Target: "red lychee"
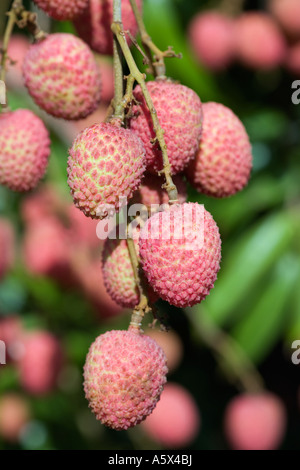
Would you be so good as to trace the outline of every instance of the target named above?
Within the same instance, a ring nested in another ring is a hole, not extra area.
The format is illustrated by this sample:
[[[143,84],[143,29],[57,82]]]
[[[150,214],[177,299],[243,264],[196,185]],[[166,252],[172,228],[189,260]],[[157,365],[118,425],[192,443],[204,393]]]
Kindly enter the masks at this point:
[[[25,109],[17,110],[0,114],[0,183],[15,191],[27,191],[36,187],[38,183],[45,173],[50,153],[50,142],[48,132],[40,118],[29,110]]]
[[[13,34],[10,39],[8,47],[8,51],[7,70],[6,78],[8,85],[16,88],[20,88],[24,85],[23,81],[23,77],[22,68],[24,59],[27,52],[30,46],[30,43],[26,36],[19,34]],[[0,42],[0,48],[2,45],[1,40]]]
[[[167,367],[164,353],[154,340],[139,332],[133,331],[110,331],[98,337],[90,348],[84,368],[84,386],[85,394],[91,408],[97,419],[107,426],[116,430],[125,430],[138,424],[151,413],[160,397],[166,379]]]
[[[94,218],[104,218],[107,214],[107,208],[118,211],[122,203],[121,198],[131,198],[135,190],[139,187],[145,168],[145,151],[142,143],[138,136],[132,131],[106,123],[101,123],[86,129],[77,137],[70,151],[70,156],[68,162],[68,183],[76,206],[83,211],[85,215]]]
[[[87,8],[89,0],[34,0],[38,7],[46,12],[50,16],[55,19],[63,21],[66,20],[72,20],[79,16]]]
[[[232,447],[238,450],[274,450],[280,445],[285,431],[286,423],[286,413],[283,405],[278,397],[270,393],[263,393],[255,395],[246,394],[235,397],[229,404],[226,410],[224,421],[225,433]]]
[[[46,331],[35,331],[33,332],[28,332],[24,339],[24,352],[18,363],[21,383],[25,390],[34,395],[41,395],[49,393],[55,388],[58,376],[61,370],[63,359],[63,354],[61,346],[58,340],[50,333]]]
[[[111,24],[113,20],[113,0],[90,0],[89,6],[77,20],[74,23],[79,36],[87,42],[92,49],[102,54],[111,55],[113,51],[113,35],[111,29]],[[129,0],[122,0],[122,20],[125,31],[129,30],[132,36],[135,36],[137,32],[137,25],[131,7]],[[137,4],[140,9],[142,9],[142,0],[137,0]]]
[[[169,160],[171,167],[171,174],[180,173],[194,156],[198,147],[201,134],[202,122],[202,107],[200,99],[196,93],[188,87],[168,81],[158,81],[147,82],[147,87],[151,96],[161,126],[164,131],[164,137],[167,148]],[[138,85],[134,90],[134,97],[141,104],[133,106],[133,116],[130,120],[130,127],[142,140],[146,150],[147,168],[150,172],[161,170],[163,166],[162,159],[162,155],[158,143],[154,143],[155,135],[151,116],[140,87]]]
[[[163,350],[166,356],[167,360],[167,364],[169,372],[173,371],[177,368],[181,361],[183,356],[183,345],[181,339],[177,333],[173,330],[165,331],[161,331],[157,329],[152,328],[148,328],[144,333],[149,336],[155,340]]]
[[[13,226],[11,224],[7,219],[0,218],[0,280],[5,276],[7,272],[12,266],[14,262],[15,252],[15,239]]]
[[[200,415],[199,410],[192,395],[183,387],[174,383],[168,383],[162,393],[161,398],[151,415],[147,417],[145,421],[141,425],[148,435],[155,441],[168,448],[175,448],[187,446],[195,439],[200,427]]]
[[[186,171],[187,176],[190,182],[198,191],[211,196],[221,198],[230,196],[243,189],[247,184],[249,179],[252,166],[252,151],[248,135],[242,123],[236,115],[228,108],[221,104],[211,102],[203,104],[203,131],[199,149],[194,160],[191,161]]]
[[[0,435],[6,440],[14,443],[18,441],[21,432],[30,419],[30,412],[29,407],[25,399],[21,396],[14,393],[7,393],[1,397],[0,402]]]
[[[269,9],[272,14],[283,28],[288,35],[295,37],[300,38],[300,4],[299,0],[269,0]]]
[[[218,71],[224,69],[229,66],[233,59],[235,51],[234,44],[234,20],[216,11],[206,11],[194,17],[189,27],[189,38],[191,46],[198,60],[209,69]]]
[[[251,68],[256,69],[268,70],[277,67],[283,62],[286,52],[286,45],[284,37],[274,20],[265,13],[257,12],[247,12],[242,15],[236,20],[235,29],[235,44],[236,54],[239,60],[245,65]]]
[[[286,68],[297,77],[300,76],[300,42],[299,42],[292,46],[291,46],[288,52],[286,63]]]
[[[25,84],[31,96],[40,107],[53,116],[69,120],[75,120],[84,118],[96,110],[99,104],[101,95],[101,80],[98,66],[89,47],[80,39],[71,34],[55,33],[35,44],[31,45],[24,60],[23,69]]]
[[[17,315],[10,315],[12,316],[1,318],[0,321],[0,340],[5,343],[7,356],[6,359],[14,361],[19,359],[22,349],[23,328],[22,323],[20,319]]]
[[[150,174],[146,174],[142,181],[139,189],[134,195],[130,203],[133,204],[141,204],[145,205],[149,210],[152,206],[156,205],[160,206],[164,204],[168,204],[169,200],[168,195],[166,190],[161,187],[164,183],[162,178],[155,175]],[[181,204],[187,201],[187,189],[186,184],[182,176],[178,175],[173,176],[173,181],[177,188],[178,192],[178,203]]]
[[[221,251],[221,242],[218,228],[210,213],[206,211],[204,207],[196,203],[185,203],[181,205],[173,206],[170,211],[158,212],[148,219],[140,234],[139,245],[141,262],[146,276],[150,285],[157,294],[172,305],[183,308],[197,304],[205,298],[213,287],[220,267]]]

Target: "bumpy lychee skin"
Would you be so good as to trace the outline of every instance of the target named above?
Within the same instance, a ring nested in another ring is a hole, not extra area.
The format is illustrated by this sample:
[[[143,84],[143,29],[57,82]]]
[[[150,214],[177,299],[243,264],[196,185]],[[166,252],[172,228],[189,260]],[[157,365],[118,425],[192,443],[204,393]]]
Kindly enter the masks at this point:
[[[234,23],[232,19],[216,11],[207,11],[194,17],[189,27],[189,41],[197,59],[205,66],[211,70],[219,71],[229,66],[234,57]]]
[[[224,427],[226,435],[232,447],[237,450],[274,450],[280,445],[285,431],[286,423],[286,413],[283,405],[278,397],[270,393],[263,393],[255,395],[246,394],[238,396],[231,401],[226,409],[224,421]]]
[[[111,24],[113,20],[113,0],[90,0],[88,8],[74,22],[76,29],[79,35],[92,49],[101,54],[112,55],[113,51],[113,35],[111,29]],[[129,30],[132,36],[135,36],[137,32],[137,25],[130,4],[129,0],[122,0],[122,18],[124,29],[125,31]],[[137,0],[137,4],[140,9],[142,9],[142,0]]]
[[[72,20],[79,16],[84,11],[88,4],[88,0],[34,0],[37,6],[44,11],[51,17],[57,20],[63,21],[66,20]]]
[[[158,205],[168,204],[169,198],[166,190],[161,188],[164,183],[162,178],[155,175],[150,174],[146,174],[144,178],[138,191],[134,195],[131,204],[141,204],[145,205],[149,209],[151,209],[151,206]],[[173,181],[177,188],[178,194],[178,203],[181,204],[187,201],[187,189],[186,184],[182,176],[178,175],[174,175]],[[154,212],[155,207],[152,207]]]
[[[15,111],[0,114],[0,184],[6,186],[12,190],[21,192],[30,190],[36,187],[38,183],[45,173],[50,153],[50,141],[48,132],[40,118],[29,110],[24,109],[20,109]]]
[[[15,254],[15,241],[14,230],[11,224],[8,220],[1,218],[0,221],[0,280],[5,276],[7,272],[12,266],[14,262]]]
[[[166,143],[172,174],[180,173],[194,156],[198,147],[201,134],[202,122],[202,107],[200,99],[196,93],[188,87],[168,81],[154,81],[146,83],[150,94],[162,128],[165,132],[164,137]],[[157,142],[153,143],[155,136],[152,120],[140,87],[138,85],[134,91],[134,97],[141,104],[133,106],[133,113],[134,115],[130,121],[130,128],[139,135],[146,149],[147,167],[149,171],[157,171],[163,168],[161,151]]]
[[[70,151],[70,156],[68,162],[68,183],[76,206],[84,212],[86,216],[94,218],[104,218],[107,213],[104,206],[109,205],[117,211],[122,203],[121,198],[131,198],[135,190],[139,187],[145,168],[145,151],[141,140],[130,130],[114,126],[108,123],[101,123],[86,129],[78,135]]]
[[[84,118],[96,110],[99,104],[101,95],[101,80],[98,66],[89,47],[80,39],[71,34],[57,33],[51,35],[30,47],[25,57],[23,71],[26,87],[34,100],[40,107],[53,116],[69,120],[75,120]]]
[[[220,267],[221,249],[221,242],[218,228],[210,213],[206,211],[204,207],[196,203],[187,203],[172,207],[171,211],[158,212],[148,219],[140,234],[139,244],[141,261],[146,276],[150,285],[157,294],[172,305],[183,308],[194,305],[202,301],[213,287]]]
[[[25,390],[34,395],[43,395],[52,391],[56,384],[63,360],[63,353],[59,342],[51,333],[44,331],[36,331],[34,332],[28,333],[24,340],[24,352],[19,362],[20,377],[21,383]]]
[[[300,38],[300,2],[297,0],[269,0],[269,9],[272,14],[283,28],[287,34],[291,36],[291,37]]]
[[[84,367],[84,386],[85,394],[91,408],[97,419],[110,428],[117,430],[125,430],[138,424],[151,413],[160,397],[166,378],[167,369],[165,356],[162,350],[155,341],[145,335],[134,330],[130,331],[117,331],[113,330],[99,336],[91,346]]]
[[[250,176],[252,165],[252,150],[248,135],[242,123],[239,119],[230,109],[219,103],[210,102],[203,105],[203,131],[199,149],[194,160],[191,161],[186,171],[187,176],[191,184],[200,192],[214,197],[221,198],[230,196],[243,189],[247,184]]]
[[[248,67],[256,69],[267,70],[277,67],[283,62],[286,52],[286,43],[283,35],[276,23],[272,18],[266,14],[257,12],[249,12],[242,15],[236,20],[235,29],[235,37],[236,55],[241,62]]]
[[[173,383],[168,383],[165,387],[160,400],[153,412],[141,425],[148,435],[155,441],[169,448],[175,448],[187,446],[195,439],[200,427],[200,414],[194,399],[188,391],[180,385]]]
[[[25,399],[21,396],[15,393],[7,393],[1,397],[0,402],[0,435],[8,441],[13,443],[17,442],[23,429],[30,419],[30,410],[28,404]]]

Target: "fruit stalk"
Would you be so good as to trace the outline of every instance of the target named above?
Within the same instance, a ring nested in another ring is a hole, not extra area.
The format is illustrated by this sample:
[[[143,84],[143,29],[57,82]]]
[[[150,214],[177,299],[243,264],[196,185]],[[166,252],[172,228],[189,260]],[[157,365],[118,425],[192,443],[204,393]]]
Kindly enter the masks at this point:
[[[124,109],[122,104],[123,96],[123,75],[122,58],[122,54],[120,46],[115,36],[114,35],[113,42],[113,53],[114,75],[114,96],[113,103],[114,111],[113,118],[123,120],[124,116]],[[121,0],[113,0],[113,21],[116,22],[122,23]]]
[[[153,125],[156,135],[156,139],[158,142],[162,152],[163,164],[163,170],[159,173],[164,173],[166,181],[165,188],[168,194],[170,204],[178,201],[178,195],[176,187],[173,182],[171,175],[171,171],[167,151],[167,147],[164,138],[164,132],[160,125],[159,120],[150,95],[145,82],[144,74],[141,73],[138,68],[131,53],[130,49],[127,43],[123,29],[121,24],[117,22],[113,22],[111,28],[120,45],[124,56],[129,68],[130,73],[140,86],[153,121]]]

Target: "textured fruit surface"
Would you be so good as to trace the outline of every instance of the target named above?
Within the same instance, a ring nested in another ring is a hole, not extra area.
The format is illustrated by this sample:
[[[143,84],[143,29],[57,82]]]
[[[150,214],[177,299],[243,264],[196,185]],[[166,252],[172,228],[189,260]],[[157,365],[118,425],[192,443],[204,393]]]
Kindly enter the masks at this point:
[[[243,64],[251,68],[258,69],[271,69],[280,65],[284,59],[286,51],[286,44],[283,35],[275,22],[270,16],[262,13],[251,12],[242,14],[236,21],[235,28],[235,38],[236,52],[237,56]]]
[[[254,395],[245,394],[237,397],[230,402],[226,410],[224,423],[226,436],[234,449],[241,450],[271,450],[275,449],[280,445],[286,426],[286,413],[282,404],[278,397],[269,393]]]
[[[157,294],[172,305],[183,308],[194,305],[202,301],[213,287],[220,267],[221,249],[221,242],[218,228],[210,213],[206,211],[204,207],[196,203],[185,203],[178,206],[173,206],[171,210],[157,213],[148,219],[140,234],[139,244],[141,261],[146,276],[150,285]]]
[[[71,34],[58,33],[50,35],[45,39],[31,46],[26,55],[23,66],[25,84],[31,96],[40,107],[53,116],[70,120],[84,118],[97,109],[101,95],[101,80],[98,66],[88,46],[80,39]]]
[[[199,148],[195,158],[189,165],[186,172],[188,178],[190,182],[198,191],[214,197],[227,197],[232,195],[244,188],[248,182],[252,166],[252,151],[248,135],[242,123],[239,119],[230,109],[219,103],[210,102],[203,105],[203,130]]]
[[[11,442],[17,442],[19,438],[21,432],[24,427],[30,419],[30,411],[27,402],[20,396],[14,393],[7,393],[0,398],[0,435],[5,439]]]
[[[300,42],[299,42],[292,46],[288,52],[286,63],[286,68],[296,76],[300,76]]]
[[[168,204],[169,200],[167,192],[165,189],[162,189],[162,185],[164,184],[164,180],[160,177],[150,174],[146,174],[141,183],[139,190],[134,194],[131,204],[142,204],[149,208],[153,205],[159,205]],[[187,189],[186,184],[183,178],[179,175],[174,175],[173,181],[177,188],[178,192],[178,203],[181,204],[187,201]]]
[[[116,430],[125,430],[139,423],[151,413],[160,397],[166,378],[167,369],[165,356],[162,350],[153,339],[134,331],[120,331],[112,330],[96,338],[95,342],[91,345],[84,368],[84,388],[86,397],[93,412],[102,423]]]
[[[90,0],[89,6],[75,22],[75,26],[78,33],[81,38],[88,43],[91,48],[101,54],[111,55],[113,52],[113,35],[111,29],[111,25],[113,18],[113,0]],[[130,4],[129,0],[122,0],[122,20],[125,31],[129,30],[132,36],[135,36],[137,32],[137,26]],[[137,0],[137,4],[141,10],[142,1],[141,0]]]
[[[30,110],[22,109],[14,111],[0,114],[0,183],[15,191],[26,191],[34,188],[45,173],[50,153],[50,145],[49,134],[42,121],[34,114]]]
[[[166,356],[167,360],[167,364],[169,372],[173,371],[177,368],[181,361],[183,356],[183,345],[180,337],[176,332],[172,330],[166,331],[161,331],[157,329],[150,328],[145,331],[145,335],[146,334],[155,340],[163,350]]]
[[[289,35],[300,38],[300,4],[299,0],[269,0],[269,8],[271,12],[275,17],[280,24]]]
[[[6,273],[12,266],[14,261],[15,249],[15,242],[14,231],[12,226],[10,222],[6,219],[0,218],[0,279],[4,277]]]
[[[174,383],[168,383],[165,387],[160,400],[151,415],[142,423],[142,427],[152,439],[168,448],[184,447],[191,443],[198,433],[200,425],[200,413],[194,399],[188,391],[181,386]]]
[[[54,388],[62,365],[62,352],[60,344],[56,338],[51,333],[43,331],[35,331],[28,334],[24,339],[24,351],[19,363],[21,385],[30,393],[36,395],[40,395],[51,392]]]
[[[86,216],[94,218],[102,218],[106,215],[105,205],[109,205],[117,211],[122,203],[121,198],[131,198],[135,190],[139,187],[145,168],[145,152],[142,142],[132,131],[105,123],[101,123],[86,129],[77,137],[70,151],[70,156],[68,162],[68,183],[76,206],[84,212]]]
[[[225,68],[230,64],[234,57],[235,48],[234,47],[234,23],[232,19],[215,11],[208,11],[195,16],[189,27],[189,38],[191,46],[198,60],[207,67],[212,70],[221,70]]]
[[[88,4],[88,0],[33,0],[39,8],[45,11],[48,15],[57,20],[72,20],[78,16],[83,13]]]
[[[168,81],[147,82],[147,87],[151,96],[161,127],[165,131],[164,137],[167,148],[172,174],[180,173],[193,157],[194,157],[198,147],[201,134],[202,118],[202,107],[200,99],[196,93],[188,87]],[[140,104],[133,107],[133,117],[130,121],[130,128],[139,135],[145,147],[147,162],[147,169],[150,171],[157,171],[162,169],[162,156],[158,144],[150,141],[156,137],[151,117],[139,85],[134,89],[134,97]]]

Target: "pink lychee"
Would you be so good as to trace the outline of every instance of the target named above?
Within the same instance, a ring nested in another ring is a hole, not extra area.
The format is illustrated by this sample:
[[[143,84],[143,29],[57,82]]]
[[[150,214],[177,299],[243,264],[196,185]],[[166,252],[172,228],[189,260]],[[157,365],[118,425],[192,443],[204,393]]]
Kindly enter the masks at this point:
[[[106,58],[102,57],[103,56],[96,55],[96,60],[98,65],[100,69],[102,85],[101,94],[101,101],[108,103],[113,99],[114,93],[114,74],[113,65],[111,61]]]
[[[299,42],[292,46],[291,46],[288,52],[286,62],[286,68],[297,77],[300,76],[300,42]]]
[[[0,218],[0,281],[4,277],[9,269],[13,266],[15,255],[15,239],[13,226],[11,224],[7,219]]]
[[[99,104],[101,93],[101,80],[98,66],[89,47],[80,39],[71,34],[55,33],[31,46],[26,55],[23,66],[25,84],[31,96],[40,107],[53,116],[70,120],[82,119],[96,110]]]
[[[169,160],[171,167],[171,173],[174,174],[181,172],[184,168],[195,155],[198,147],[201,134],[202,122],[202,107],[200,99],[194,91],[183,85],[160,80],[147,83],[147,87],[151,96],[161,126],[164,131],[164,137],[167,148]],[[157,171],[162,169],[163,165],[161,151],[157,142],[153,142],[156,136],[154,130],[151,116],[140,87],[138,85],[134,90],[134,97],[140,104],[133,106],[133,116],[130,121],[130,127],[142,140],[146,150],[147,168],[150,171]]]
[[[285,431],[286,423],[286,413],[283,405],[278,397],[270,393],[263,393],[255,395],[245,394],[235,397],[229,404],[226,410],[224,420],[224,426],[226,435],[232,447],[238,450],[274,450],[280,445]]]
[[[17,88],[23,87],[23,77],[22,68],[24,59],[27,52],[30,46],[30,43],[26,36],[18,34],[13,34],[10,39],[8,48],[7,72],[6,77],[8,85]],[[2,45],[0,40],[0,47]]]
[[[122,203],[121,198],[131,198],[135,190],[139,187],[145,168],[145,151],[142,143],[138,136],[130,130],[118,127],[108,123],[101,123],[86,129],[77,137],[70,151],[70,156],[68,162],[68,183],[76,206],[83,211],[85,215],[94,218],[104,218],[107,214],[107,206],[118,211]]]
[[[79,16],[87,8],[89,0],[34,0],[38,7],[47,13],[51,17],[57,20],[62,20],[60,21],[68,20],[72,20]]]
[[[300,4],[299,0],[269,0],[269,9],[272,14],[283,28],[288,35],[295,37],[300,38]]]
[[[113,51],[113,35],[111,29],[111,24],[113,20],[113,0],[90,0],[89,6],[78,19],[74,22],[77,31],[80,37],[89,44],[92,49],[102,54],[111,55]],[[129,30],[132,36],[135,36],[137,32],[137,25],[131,7],[129,0],[122,0],[122,20],[125,32]],[[140,9],[142,9],[142,0],[137,0],[137,4]]]
[[[20,318],[16,315],[10,315],[12,316],[1,318],[0,321],[0,340],[4,342],[6,347],[6,361],[11,360],[13,361],[18,359],[20,354],[22,350],[23,326]]]
[[[125,430],[138,424],[152,412],[160,396],[166,381],[167,366],[164,353],[154,340],[135,330],[129,331],[110,331],[96,338],[95,342],[91,345],[84,368],[84,388],[86,397],[93,412],[102,423],[116,430]]]
[[[207,11],[199,14],[194,17],[189,27],[189,40],[196,57],[203,65],[212,70],[222,70],[229,66],[233,59],[235,51],[234,44],[234,20],[216,11]]]
[[[0,183],[15,191],[27,191],[36,187],[38,183],[45,173],[50,153],[50,142],[48,132],[40,118],[29,110],[25,109],[17,110],[0,114]]]
[[[183,345],[181,339],[177,333],[173,330],[165,331],[161,331],[157,329],[152,328],[148,328],[145,333],[156,341],[163,350],[166,356],[167,360],[167,364],[169,372],[173,371],[177,368],[181,361],[183,356]]]
[[[43,395],[53,391],[56,385],[59,373],[60,373],[63,361],[63,354],[61,346],[58,340],[53,334],[46,331],[34,331],[28,333],[24,340],[24,352],[18,363],[21,383],[25,390],[34,395]]]
[[[283,62],[286,52],[286,43],[283,34],[273,19],[265,13],[257,12],[248,12],[243,14],[236,20],[235,29],[235,44],[236,54],[239,60],[245,65],[251,68],[256,69],[268,70],[277,67]]]
[[[148,435],[155,441],[168,448],[173,448],[184,447],[190,444],[198,434],[200,426],[200,415],[199,410],[195,401],[191,394],[183,387],[174,383],[168,383],[162,393],[161,398],[153,412],[141,425]]]
[[[173,206],[170,211],[159,212],[150,217],[141,231],[139,242],[140,256],[143,269],[150,285],[157,294],[172,305],[183,308],[197,304],[205,298],[213,287],[220,267],[221,251],[221,242],[218,228],[211,214],[202,206],[196,203],[185,203],[181,205]]]
[[[203,131],[199,149],[194,160],[191,161],[186,171],[187,176],[191,184],[199,191],[210,196],[222,198],[230,196],[243,189],[247,184],[249,179],[252,166],[252,151],[248,135],[242,123],[239,119],[230,109],[219,103],[210,102],[203,105]]]
[[[141,204],[145,205],[149,210],[152,206],[156,205],[160,206],[164,204],[168,204],[169,198],[166,190],[162,188],[164,181],[162,178],[152,174],[146,174],[141,183],[139,190],[134,194],[131,204]],[[186,184],[181,175],[176,175],[173,177],[173,181],[177,188],[178,192],[178,203],[183,204],[187,199],[187,189]],[[152,207],[152,208],[154,212],[154,207]]]
[[[28,404],[25,399],[21,396],[15,393],[7,393],[0,398],[0,435],[5,439],[13,443],[17,442],[22,430],[29,421],[31,415]]]

